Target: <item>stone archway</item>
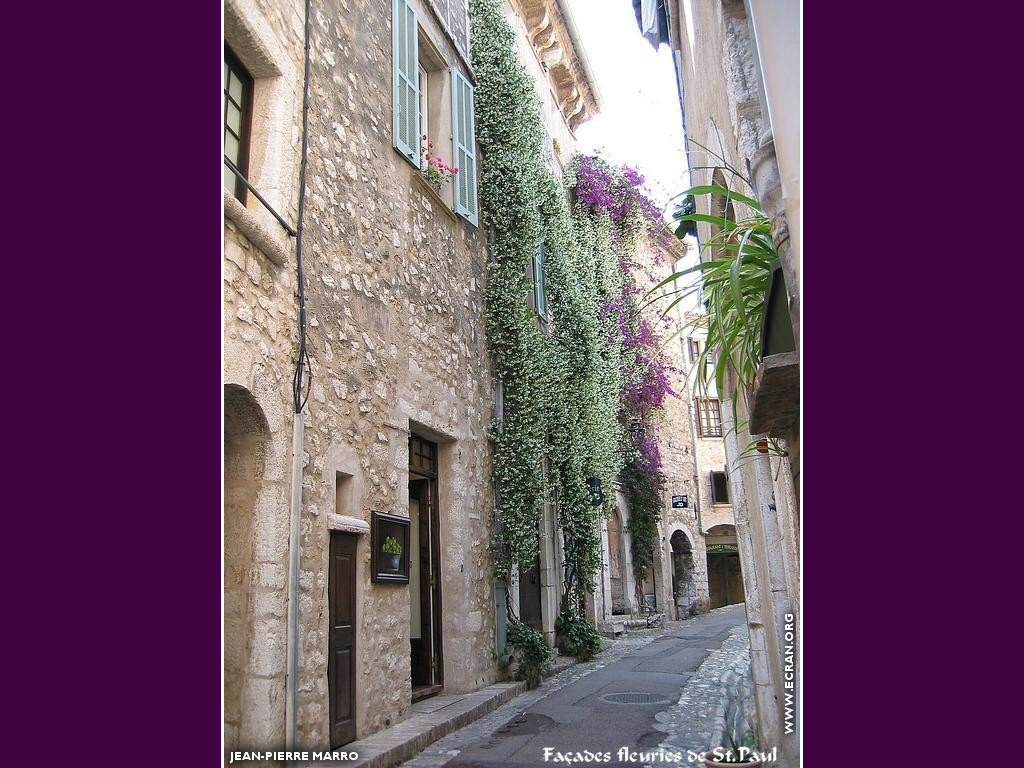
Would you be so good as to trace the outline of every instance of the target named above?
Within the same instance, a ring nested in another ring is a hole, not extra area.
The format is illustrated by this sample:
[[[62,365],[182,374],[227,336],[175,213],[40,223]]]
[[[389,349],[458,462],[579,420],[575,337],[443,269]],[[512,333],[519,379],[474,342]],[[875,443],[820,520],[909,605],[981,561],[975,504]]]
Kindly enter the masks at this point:
[[[224,391],[224,709],[225,747],[234,748],[279,746],[284,732],[284,574],[265,574],[262,564],[271,559],[280,560],[283,554],[275,537],[267,533],[279,525],[276,514],[281,495],[280,478],[271,478],[276,450],[265,413],[248,388],[228,383]]]
[[[708,531],[705,538],[707,554],[708,583],[711,609],[735,603],[744,602],[745,598],[735,527],[731,525],[724,524],[714,526]]]
[[[694,615],[698,609],[697,592],[692,546],[688,536],[682,529],[678,529],[671,535],[673,596],[677,611],[677,618],[681,620],[685,617]]]

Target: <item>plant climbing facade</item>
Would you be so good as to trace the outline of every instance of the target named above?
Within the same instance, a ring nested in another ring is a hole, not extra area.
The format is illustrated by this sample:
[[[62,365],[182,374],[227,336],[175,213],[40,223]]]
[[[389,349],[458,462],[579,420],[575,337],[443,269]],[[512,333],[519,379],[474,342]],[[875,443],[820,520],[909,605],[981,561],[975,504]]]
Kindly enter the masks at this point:
[[[543,632],[523,621],[528,585],[523,577],[538,566],[538,530],[544,528],[544,508],[551,508],[561,565],[555,641],[562,653],[587,658],[601,648],[592,596],[601,589],[607,536],[603,530],[621,489],[630,508],[630,553],[638,604],[644,602],[640,588],[654,562],[665,486],[658,443],[658,412],[675,393],[668,377],[673,370],[654,319],[641,311],[641,295],[656,276],[640,256],[656,248],[662,225],[660,212],[643,190],[643,177],[630,167],[615,167],[598,156],[574,155],[559,176],[547,161],[542,107],[532,79],[516,54],[514,30],[504,14],[502,0],[475,0],[470,3],[472,59],[476,80],[476,124],[482,155],[480,198],[483,220],[489,228],[490,262],[486,295],[487,337],[501,400],[500,413],[492,428],[495,505],[495,576],[520,594],[508,603],[509,639],[525,679],[535,680],[548,659],[539,651]],[[543,303],[527,301],[530,296],[544,296]]]

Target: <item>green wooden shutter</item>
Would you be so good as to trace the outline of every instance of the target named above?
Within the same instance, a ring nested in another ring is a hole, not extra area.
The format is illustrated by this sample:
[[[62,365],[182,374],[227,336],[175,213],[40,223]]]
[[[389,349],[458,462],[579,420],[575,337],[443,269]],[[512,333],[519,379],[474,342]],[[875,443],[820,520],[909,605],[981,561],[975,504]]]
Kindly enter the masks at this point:
[[[460,169],[455,178],[455,190],[454,199],[456,212],[475,225],[478,225],[476,181],[477,177],[474,108],[474,88],[470,83],[458,70],[452,68],[452,105],[454,165]]]
[[[533,259],[534,261],[534,305],[535,309],[540,316],[547,319],[547,310],[544,275],[544,244],[542,240],[536,247]]]
[[[496,613],[496,654],[502,667],[511,661],[511,655],[507,640],[508,617],[507,612],[507,588],[505,582],[500,579],[495,579],[494,586]]]
[[[394,146],[416,167],[420,167],[419,104],[418,28],[416,13],[407,0],[393,0],[393,134]]]

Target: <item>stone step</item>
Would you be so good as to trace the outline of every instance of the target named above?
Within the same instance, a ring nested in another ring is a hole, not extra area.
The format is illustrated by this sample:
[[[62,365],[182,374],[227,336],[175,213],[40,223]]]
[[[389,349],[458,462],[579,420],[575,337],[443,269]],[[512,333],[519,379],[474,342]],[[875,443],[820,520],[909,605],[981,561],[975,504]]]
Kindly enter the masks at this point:
[[[607,637],[615,637],[622,634],[626,631],[626,625],[625,620],[615,620],[611,621],[598,623],[598,630],[601,635]]]
[[[338,748],[334,751],[355,752],[360,756],[356,761],[340,762],[322,761],[294,764],[308,768],[331,766],[345,766],[349,768],[390,768],[408,759],[435,741],[487,714],[526,690],[525,682],[502,682],[465,694],[442,694],[415,702],[408,718],[393,726]]]
[[[345,766],[349,768],[391,768],[400,764],[444,736],[482,717],[527,690],[526,683],[513,681],[495,684],[468,694],[442,694],[423,699],[412,704],[409,718],[393,726],[338,748],[337,752],[357,752],[359,760],[347,762],[328,762],[322,761],[294,764],[307,768],[333,766]],[[557,656],[547,677],[558,673],[577,663],[574,658]]]

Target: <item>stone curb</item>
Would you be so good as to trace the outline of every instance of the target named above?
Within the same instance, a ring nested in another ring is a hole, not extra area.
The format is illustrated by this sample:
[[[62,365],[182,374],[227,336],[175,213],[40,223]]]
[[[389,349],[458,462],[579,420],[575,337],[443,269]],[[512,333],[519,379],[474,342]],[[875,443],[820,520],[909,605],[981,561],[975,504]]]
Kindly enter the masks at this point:
[[[730,683],[743,676],[745,668],[749,665],[749,637],[746,623],[733,628],[721,647],[706,658],[687,682],[674,706],[656,716],[655,729],[665,732],[667,736],[659,745],[664,751],[699,752],[720,742],[726,726],[727,695]],[[672,766],[694,765],[694,763],[664,763]]]

